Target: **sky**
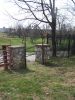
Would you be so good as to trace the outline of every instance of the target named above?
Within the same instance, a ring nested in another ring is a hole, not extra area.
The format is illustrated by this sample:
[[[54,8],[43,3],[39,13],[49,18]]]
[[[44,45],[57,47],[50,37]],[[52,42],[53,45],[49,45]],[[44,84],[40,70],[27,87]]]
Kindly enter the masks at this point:
[[[2,27],[12,27],[17,24],[18,22],[10,17],[10,15],[9,14],[11,14],[11,15],[15,15],[18,14],[20,10],[13,4],[12,0],[0,0],[0,28],[2,28]],[[57,3],[56,4],[59,8],[63,8],[64,5],[66,0],[57,0]],[[23,16],[19,16],[19,18]],[[10,13],[8,14],[8,13]],[[11,1],[11,2],[10,2]]]
[[[10,13],[12,14],[16,11],[17,13],[17,9],[13,7],[12,3],[8,0],[0,0],[0,28],[5,27],[11,27],[17,22],[11,18],[8,13],[12,12]]]
[[[8,26],[9,22],[9,18],[5,15],[5,11],[6,7],[5,2],[7,1],[3,0],[0,0],[0,27]]]

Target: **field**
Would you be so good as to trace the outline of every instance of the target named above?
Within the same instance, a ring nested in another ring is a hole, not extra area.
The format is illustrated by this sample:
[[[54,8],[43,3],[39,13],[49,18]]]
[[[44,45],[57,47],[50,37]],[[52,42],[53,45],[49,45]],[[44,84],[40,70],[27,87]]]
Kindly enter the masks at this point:
[[[24,42],[22,38],[18,38],[17,36],[12,38],[11,37],[7,37],[5,33],[0,33],[0,46],[3,45],[23,45]],[[35,45],[41,43],[42,43],[42,39],[40,38],[36,38],[32,39],[28,37],[26,37],[26,46],[27,52],[34,52],[35,50]],[[62,39],[61,44],[59,42],[61,41],[56,42],[58,43],[57,44],[59,43],[60,45],[59,46],[57,45],[57,49],[60,50],[60,49],[63,50],[67,50],[69,41],[66,39],[67,40],[63,40]],[[52,42],[51,44],[51,40],[49,40],[49,43],[51,47]],[[73,42],[72,40],[70,44],[71,46],[72,47]],[[46,39],[45,37],[45,41],[46,43]]]
[[[41,65],[37,63],[29,63],[29,61],[27,65],[28,69],[27,70],[13,71],[0,71],[0,100],[75,100],[75,57],[71,57],[73,58],[56,58],[52,58],[50,62],[52,63],[48,66]]]
[[[0,100],[75,100],[75,56],[73,56],[69,58],[58,58],[52,57],[46,65],[42,65],[36,62],[27,62],[27,69],[23,70],[13,71],[4,71],[4,70],[0,68]],[[22,45],[22,39],[20,38],[6,38],[6,36],[4,37],[0,37],[0,45],[7,45],[5,44],[14,45]],[[32,52],[36,49],[30,47],[34,47],[36,44],[41,43],[41,39],[36,39],[32,42],[29,37],[28,39],[27,37],[26,41],[27,47],[27,51]]]
[[[15,38],[1,37],[0,38],[0,46],[3,45],[23,45],[24,43],[23,39],[15,37]],[[41,43],[42,40],[40,39],[35,39],[33,43],[30,38],[26,38],[26,42],[27,52],[34,52],[35,50],[35,45],[39,43]]]

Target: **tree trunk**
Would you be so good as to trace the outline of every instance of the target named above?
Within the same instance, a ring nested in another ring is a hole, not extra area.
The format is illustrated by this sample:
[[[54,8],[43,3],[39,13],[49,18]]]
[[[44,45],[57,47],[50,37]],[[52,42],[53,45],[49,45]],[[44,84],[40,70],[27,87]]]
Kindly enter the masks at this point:
[[[24,48],[25,52],[24,52],[25,64],[24,62],[25,65],[24,67],[26,70],[27,66],[26,55],[26,36],[24,36]]]
[[[49,37],[47,33],[47,40],[46,42],[48,45],[49,41]]]
[[[56,18],[53,17],[52,20],[52,51],[53,49],[52,56],[55,57],[56,55]]]

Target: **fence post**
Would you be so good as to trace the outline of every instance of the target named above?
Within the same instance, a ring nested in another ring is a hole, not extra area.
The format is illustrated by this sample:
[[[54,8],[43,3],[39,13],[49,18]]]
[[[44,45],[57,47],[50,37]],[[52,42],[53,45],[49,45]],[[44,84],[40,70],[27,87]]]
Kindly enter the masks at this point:
[[[69,33],[68,40],[68,58],[70,55],[70,48],[71,42],[70,44],[71,40],[70,42],[71,36]]]
[[[8,69],[8,65],[7,58],[7,49],[6,45],[2,45],[3,54],[3,58],[5,69],[6,71]]]

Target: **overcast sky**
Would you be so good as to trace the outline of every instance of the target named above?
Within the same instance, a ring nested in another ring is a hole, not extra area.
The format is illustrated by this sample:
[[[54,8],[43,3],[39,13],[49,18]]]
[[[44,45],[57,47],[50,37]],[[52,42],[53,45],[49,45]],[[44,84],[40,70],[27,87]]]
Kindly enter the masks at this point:
[[[14,26],[17,22],[10,17],[7,13],[8,12],[13,15],[13,14],[17,14],[18,11],[19,13],[19,9],[14,5],[13,4],[13,3],[9,2],[13,0],[0,0],[0,27],[9,27]],[[68,0],[56,0],[58,1],[57,4],[58,7],[61,8],[66,4],[64,3]]]
[[[0,27],[8,26],[9,22],[9,18],[5,15],[5,11],[7,3],[6,0],[0,0]],[[6,3],[6,4],[5,5],[5,3]]]
[[[11,13],[9,12],[11,12],[12,15],[14,13],[12,12],[17,12],[17,8],[14,8],[12,3],[9,2],[9,0],[0,0],[0,27],[6,27],[13,26],[15,24],[15,20],[12,19],[7,12]]]

